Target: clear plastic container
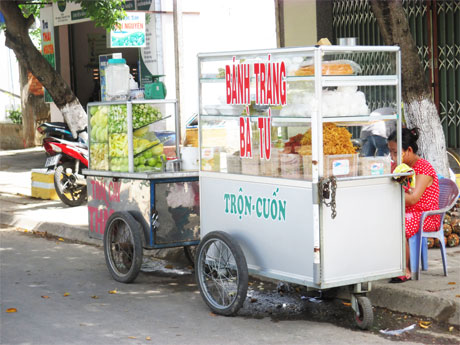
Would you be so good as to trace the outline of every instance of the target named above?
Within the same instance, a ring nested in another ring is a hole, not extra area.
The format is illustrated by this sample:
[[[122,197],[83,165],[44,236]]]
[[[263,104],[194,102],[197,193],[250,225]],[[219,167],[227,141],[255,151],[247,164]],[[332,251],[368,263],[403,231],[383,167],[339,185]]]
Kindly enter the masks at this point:
[[[129,67],[126,63],[126,59],[109,59],[108,64],[106,71],[106,86],[107,100],[111,101],[118,100],[127,100],[129,95]]]

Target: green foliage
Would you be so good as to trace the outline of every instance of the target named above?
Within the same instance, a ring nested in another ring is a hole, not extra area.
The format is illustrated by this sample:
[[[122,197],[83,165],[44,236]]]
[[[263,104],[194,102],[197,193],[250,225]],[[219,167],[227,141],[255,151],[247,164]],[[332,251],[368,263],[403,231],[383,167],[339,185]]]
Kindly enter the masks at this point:
[[[94,22],[96,26],[102,27],[109,30],[115,27],[126,15],[126,13],[122,6],[123,6],[126,0],[67,0],[67,2],[72,2],[80,4],[82,8]],[[45,5],[51,3],[47,0],[37,0],[18,5],[24,15],[25,19],[32,15],[36,18],[38,18],[40,13],[40,9],[44,7]],[[32,30],[32,35],[40,37],[40,28]],[[0,30],[6,30],[5,24],[0,25]],[[59,0],[52,0],[53,2],[57,2]]]
[[[125,2],[125,0],[96,0],[98,1],[90,0],[92,1],[84,0],[76,0],[73,2],[81,4],[81,7],[85,10],[88,15],[94,22],[96,26],[102,27],[108,30],[113,29],[118,23],[121,20],[126,16],[126,13],[122,6]]]
[[[12,109],[6,110],[7,114],[7,118],[11,119],[12,122],[16,124],[22,124],[22,112],[19,107],[16,109]]]

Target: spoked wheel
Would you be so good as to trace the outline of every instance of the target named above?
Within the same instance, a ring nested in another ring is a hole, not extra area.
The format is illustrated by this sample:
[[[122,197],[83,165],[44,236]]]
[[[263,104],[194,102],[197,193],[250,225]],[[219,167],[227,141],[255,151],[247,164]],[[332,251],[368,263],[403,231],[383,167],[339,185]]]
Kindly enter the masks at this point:
[[[195,272],[201,295],[207,304],[214,313],[227,316],[236,314],[243,304],[246,297],[248,285],[248,273],[247,264],[243,253],[239,245],[227,234],[223,232],[217,231],[207,234],[201,241],[197,251],[195,265]]]
[[[104,252],[107,266],[113,278],[119,282],[128,283],[132,282],[137,276],[140,270],[142,263],[143,251],[141,234],[142,234],[141,225],[127,212],[115,212],[108,219],[104,234]]]
[[[373,322],[373,312],[371,303],[368,297],[362,296],[357,296],[356,298],[358,306],[359,314],[355,312],[355,321],[359,328],[366,330],[370,328],[372,326]]]
[[[79,206],[86,200],[87,196],[87,189],[86,185],[81,185],[77,184],[76,173],[70,164],[65,164],[57,166],[55,171],[54,178],[54,183],[56,192],[62,202],[71,207],[75,206]],[[68,172],[68,168],[72,170],[72,172]]]

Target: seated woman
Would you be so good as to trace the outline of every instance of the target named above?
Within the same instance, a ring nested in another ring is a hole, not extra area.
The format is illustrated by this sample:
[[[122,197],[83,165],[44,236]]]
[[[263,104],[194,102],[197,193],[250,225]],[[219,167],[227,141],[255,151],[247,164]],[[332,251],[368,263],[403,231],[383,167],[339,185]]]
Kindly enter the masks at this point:
[[[439,187],[437,175],[434,169],[430,163],[417,155],[418,148],[417,141],[419,136],[418,129],[411,129],[403,128],[402,133],[402,156],[401,161],[411,167],[415,172],[415,185],[414,189],[408,188],[405,191],[405,221],[406,243],[406,272],[405,276],[393,278],[390,282],[395,283],[400,283],[411,279],[410,262],[410,254],[409,250],[408,239],[419,231],[419,224],[421,216],[424,211],[438,209]],[[440,216],[430,216],[425,219],[424,224],[424,231],[435,231],[439,229]],[[393,162],[397,162],[397,139],[396,132],[392,132],[388,138],[388,145]]]

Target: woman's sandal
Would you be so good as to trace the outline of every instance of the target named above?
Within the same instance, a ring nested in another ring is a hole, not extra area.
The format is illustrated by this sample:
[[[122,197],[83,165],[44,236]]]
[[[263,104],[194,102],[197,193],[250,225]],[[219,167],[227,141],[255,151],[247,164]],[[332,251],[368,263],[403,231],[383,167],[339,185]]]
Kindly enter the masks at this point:
[[[395,277],[390,280],[389,283],[403,283],[407,281],[411,280],[411,277],[401,276],[397,277]]]

